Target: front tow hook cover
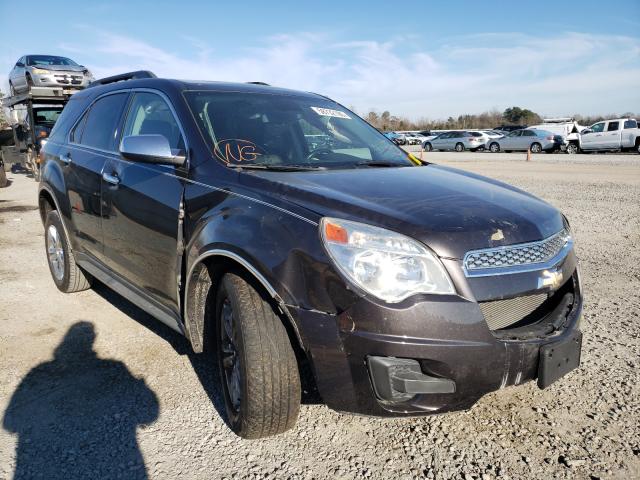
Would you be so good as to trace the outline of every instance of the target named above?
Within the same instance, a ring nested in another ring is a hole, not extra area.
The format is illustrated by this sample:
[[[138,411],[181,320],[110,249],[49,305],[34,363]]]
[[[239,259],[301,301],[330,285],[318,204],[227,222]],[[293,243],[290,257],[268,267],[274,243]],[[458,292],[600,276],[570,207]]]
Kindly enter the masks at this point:
[[[369,356],[367,361],[375,393],[381,400],[395,402],[405,401],[418,394],[439,394],[454,393],[456,388],[453,380],[431,376],[423,373],[417,360],[391,357],[379,357]]]

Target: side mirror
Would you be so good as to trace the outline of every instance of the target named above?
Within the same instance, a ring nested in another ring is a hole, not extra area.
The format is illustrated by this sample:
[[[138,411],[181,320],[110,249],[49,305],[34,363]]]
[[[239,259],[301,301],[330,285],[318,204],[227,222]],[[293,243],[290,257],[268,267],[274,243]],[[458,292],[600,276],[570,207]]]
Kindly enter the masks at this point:
[[[588,129],[584,129],[584,130],[581,131],[583,132],[580,132],[582,135],[592,133],[592,130]]]
[[[23,67],[26,65],[22,62],[17,62],[16,65],[16,67]]]
[[[123,138],[119,150],[121,155],[125,158],[135,161],[158,164],[166,164],[180,166],[184,164],[186,157],[183,155],[173,155],[167,138],[159,134],[145,134],[139,135],[127,136]]]

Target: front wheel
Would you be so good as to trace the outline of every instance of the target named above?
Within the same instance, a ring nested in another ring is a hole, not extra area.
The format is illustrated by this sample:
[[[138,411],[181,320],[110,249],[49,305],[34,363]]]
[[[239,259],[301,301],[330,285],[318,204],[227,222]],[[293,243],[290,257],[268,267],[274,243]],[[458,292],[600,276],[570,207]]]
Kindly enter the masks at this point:
[[[465,148],[463,144],[459,142],[455,146],[455,151],[460,152],[464,151]]]
[[[242,438],[261,438],[281,433],[293,427],[296,422],[300,407],[301,387],[296,357],[283,324],[266,299],[242,277],[229,272],[221,280],[216,299],[216,333],[218,362],[228,420],[233,431]]]
[[[579,153],[579,149],[578,145],[574,143],[571,143],[567,145],[566,152],[568,154],[575,154]]]
[[[500,151],[500,147],[498,143],[494,142],[492,143],[491,143],[489,148],[492,153],[497,153]]]
[[[531,153],[532,153],[536,154],[541,152],[542,150],[542,145],[536,142],[531,145],[530,148]]]
[[[17,93],[15,88],[12,82],[9,82],[9,88],[10,94],[11,96],[15,96]]]
[[[425,143],[423,147],[424,151],[427,152],[431,152],[433,149],[433,147],[431,143]]]
[[[71,293],[89,289],[91,285],[91,278],[80,269],[77,265],[74,257],[69,246],[69,241],[66,236],[59,213],[55,209],[48,213],[45,223],[45,243],[49,268],[56,287],[61,291],[65,293]]]

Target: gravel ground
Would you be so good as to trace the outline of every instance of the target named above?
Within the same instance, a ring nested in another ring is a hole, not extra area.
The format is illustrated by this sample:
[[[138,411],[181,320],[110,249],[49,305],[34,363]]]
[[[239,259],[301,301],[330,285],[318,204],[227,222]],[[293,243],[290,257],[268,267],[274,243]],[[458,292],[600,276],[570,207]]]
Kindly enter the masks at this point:
[[[586,296],[583,325],[584,337],[582,367],[543,392],[532,383],[489,394],[469,411],[419,419],[389,420],[342,415],[319,404],[304,404],[296,427],[282,436],[258,441],[244,441],[231,434],[223,420],[218,379],[207,358],[191,354],[185,340],[103,286],[74,295],[59,294],[50,278],[44,255],[43,234],[35,203],[36,183],[21,175],[8,174],[13,183],[0,191],[0,412],[3,418],[0,433],[0,478],[160,478],[468,478],[640,478],[640,318],[640,155],[537,155],[525,163],[523,154],[431,153],[428,159],[505,180],[538,195],[564,210],[570,220],[575,234]]]

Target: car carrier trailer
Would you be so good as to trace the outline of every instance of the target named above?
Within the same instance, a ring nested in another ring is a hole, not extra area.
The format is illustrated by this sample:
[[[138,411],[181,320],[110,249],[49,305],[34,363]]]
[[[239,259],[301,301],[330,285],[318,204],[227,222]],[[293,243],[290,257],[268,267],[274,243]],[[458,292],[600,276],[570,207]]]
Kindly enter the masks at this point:
[[[29,92],[8,97],[2,99],[2,107],[8,109],[12,133],[12,139],[0,145],[0,163],[4,163],[4,169],[14,171],[18,169],[24,169],[32,173],[35,179],[39,181],[39,159],[38,154],[43,143],[48,137],[60,113],[72,94],[79,90],[73,90],[61,88],[50,88],[32,87]]]

